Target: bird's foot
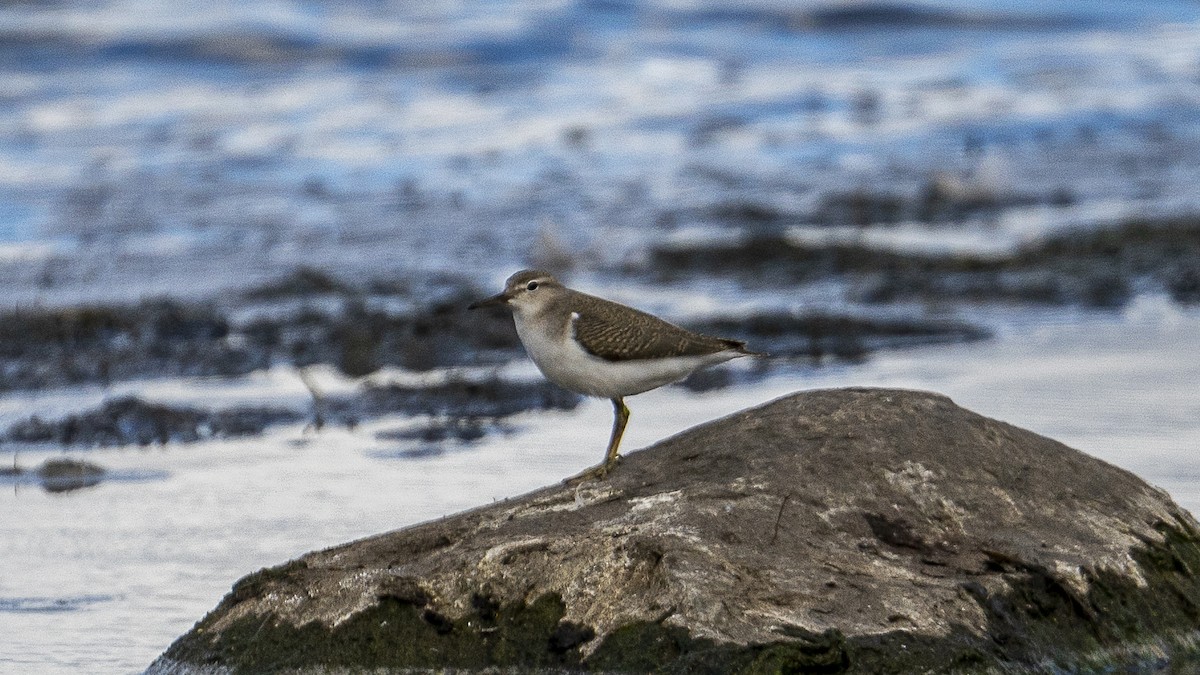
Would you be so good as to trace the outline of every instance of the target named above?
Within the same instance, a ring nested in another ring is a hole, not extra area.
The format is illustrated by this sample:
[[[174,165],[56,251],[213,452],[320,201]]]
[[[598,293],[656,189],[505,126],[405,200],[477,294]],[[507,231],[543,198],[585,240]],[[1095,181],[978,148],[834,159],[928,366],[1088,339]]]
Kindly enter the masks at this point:
[[[567,485],[576,485],[591,480],[604,480],[612,470],[614,470],[621,460],[621,456],[616,456],[610,461],[605,462],[585,470],[582,472],[564,480],[563,483]]]

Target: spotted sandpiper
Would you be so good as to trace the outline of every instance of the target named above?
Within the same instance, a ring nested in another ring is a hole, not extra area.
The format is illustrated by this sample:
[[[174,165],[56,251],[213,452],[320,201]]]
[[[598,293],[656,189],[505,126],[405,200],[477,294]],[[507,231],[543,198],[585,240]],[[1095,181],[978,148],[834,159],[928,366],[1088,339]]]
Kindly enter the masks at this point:
[[[508,278],[502,293],[470,305],[469,309],[505,304],[513,311],[517,333],[531,359],[549,380],[567,389],[589,396],[610,398],[614,407],[614,426],[603,462],[571,480],[605,477],[618,461],[618,449],[630,412],[622,398],[642,393],[681,379],[700,368],[755,353],[745,349],[745,342],[695,333],[628,306],[569,289],[545,271],[523,269]]]

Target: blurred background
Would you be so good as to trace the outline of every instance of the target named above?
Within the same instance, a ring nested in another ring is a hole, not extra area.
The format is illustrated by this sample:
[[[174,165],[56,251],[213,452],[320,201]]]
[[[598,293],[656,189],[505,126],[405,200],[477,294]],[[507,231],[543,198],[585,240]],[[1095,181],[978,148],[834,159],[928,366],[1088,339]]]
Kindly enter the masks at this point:
[[[248,572],[321,548],[547,485],[600,460],[611,419],[607,402],[584,400],[545,383],[525,358],[506,314],[463,311],[520,267],[545,267],[573,286],[651,311],[691,328],[744,339],[772,359],[737,362],[633,399],[626,450],[643,447],[687,427],[802,388],[861,385],[932,388],[977,411],[1048,435],[1140,474],[1194,511],[1200,504],[1200,6],[1191,0],[955,1],[517,0],[506,2],[0,0],[0,477],[0,671],[138,673]]]

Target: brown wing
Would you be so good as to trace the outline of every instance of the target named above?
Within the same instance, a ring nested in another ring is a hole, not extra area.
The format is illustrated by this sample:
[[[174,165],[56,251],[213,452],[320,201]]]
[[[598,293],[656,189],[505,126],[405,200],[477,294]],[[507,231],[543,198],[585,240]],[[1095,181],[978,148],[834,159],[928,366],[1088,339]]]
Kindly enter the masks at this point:
[[[744,349],[744,342],[708,336],[691,332],[646,313],[589,296],[588,309],[576,312],[577,316],[574,321],[574,335],[587,352],[609,361],[646,359],[673,356],[700,356],[732,349]]]

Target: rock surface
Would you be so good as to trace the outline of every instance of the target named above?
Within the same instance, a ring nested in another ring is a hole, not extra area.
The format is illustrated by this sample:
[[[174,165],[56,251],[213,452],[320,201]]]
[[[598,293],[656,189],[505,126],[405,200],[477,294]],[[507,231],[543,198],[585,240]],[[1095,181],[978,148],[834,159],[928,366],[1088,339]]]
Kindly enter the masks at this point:
[[[1136,668],[1194,665],[1200,609],[1200,529],[1191,515],[1133,475],[1039,435],[968,412],[940,395],[899,390],[845,389],[801,393],[701,426],[629,456],[607,481],[554,487],[461,514],[314,553],[241,579],[221,603],[151,666],[150,673],[185,673],[431,669],[713,673],[1042,672],[1089,672],[1114,663]]]

